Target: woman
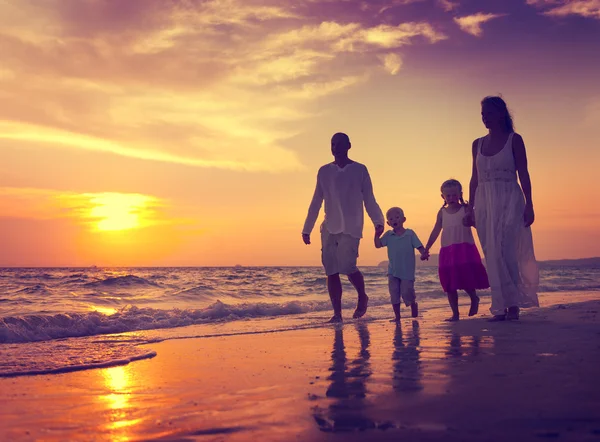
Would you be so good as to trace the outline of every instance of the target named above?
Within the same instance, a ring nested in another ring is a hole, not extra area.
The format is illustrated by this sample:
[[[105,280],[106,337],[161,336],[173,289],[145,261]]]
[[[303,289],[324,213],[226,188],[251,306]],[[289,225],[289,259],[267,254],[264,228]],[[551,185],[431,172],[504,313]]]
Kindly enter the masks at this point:
[[[470,184],[470,201],[464,221],[466,225],[475,225],[484,252],[492,296],[492,321],[515,320],[519,319],[519,307],[539,306],[537,291],[539,283],[539,272],[534,252],[531,228],[534,218],[530,177],[528,173],[526,151],[522,137],[514,132],[512,118],[503,99],[495,95],[482,99],[482,120],[489,132],[487,136],[475,140],[472,145],[473,166]]]

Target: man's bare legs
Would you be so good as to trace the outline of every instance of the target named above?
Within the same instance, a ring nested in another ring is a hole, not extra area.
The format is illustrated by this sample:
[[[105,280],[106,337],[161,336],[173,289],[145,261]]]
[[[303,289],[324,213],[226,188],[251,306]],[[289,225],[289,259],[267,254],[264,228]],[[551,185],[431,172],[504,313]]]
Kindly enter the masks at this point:
[[[353,318],[360,318],[366,313],[368,305],[368,297],[366,293],[365,288],[364,278],[361,272],[358,270],[353,273],[348,275],[348,279],[352,284],[356,290],[358,295],[358,300],[356,309],[353,315]]]
[[[333,323],[342,322],[342,309],[341,305],[342,291],[342,287],[339,273],[335,273],[337,274],[327,276],[327,286],[330,298],[334,313],[334,316],[327,322]]]
[[[334,315],[329,322],[342,322],[342,308],[341,304],[342,294],[342,287],[339,273],[327,276],[327,286],[334,313]],[[366,295],[364,279],[360,270],[348,275],[348,279],[357,291],[358,297],[357,306],[352,318],[360,318],[366,313],[368,305],[368,296]]]

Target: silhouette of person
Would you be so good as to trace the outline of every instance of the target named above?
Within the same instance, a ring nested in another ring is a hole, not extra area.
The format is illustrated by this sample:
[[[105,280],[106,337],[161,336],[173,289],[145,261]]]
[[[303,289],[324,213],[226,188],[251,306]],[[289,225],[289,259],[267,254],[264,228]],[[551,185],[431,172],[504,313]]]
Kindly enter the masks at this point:
[[[520,308],[539,306],[537,291],[539,284],[539,270],[535,256],[531,228],[534,218],[531,182],[528,170],[526,150],[522,137],[514,132],[513,120],[502,97],[493,96],[482,99],[481,112],[483,123],[489,131],[487,135],[472,142],[472,174],[470,182],[470,199],[464,221],[465,225],[475,225],[484,253],[491,291],[492,304],[490,309],[493,321],[518,320]]]
[[[347,154],[351,146],[349,137],[343,133],[335,133],[331,140],[331,152],[334,157],[334,161],[323,166],[318,170],[316,187],[308,212],[302,232],[302,237],[305,244],[311,244],[310,236],[319,214],[323,201],[325,202],[325,218],[320,228],[322,248],[322,262],[327,278],[327,286],[334,314],[329,322],[342,322],[342,289],[340,273],[346,275],[358,293],[358,301],[353,317],[360,318],[366,313],[368,305],[368,297],[365,290],[364,278],[357,266],[358,251],[364,224],[364,206],[375,227],[380,236],[384,228],[384,219],[383,214],[374,196],[372,182],[366,166],[350,159]]]

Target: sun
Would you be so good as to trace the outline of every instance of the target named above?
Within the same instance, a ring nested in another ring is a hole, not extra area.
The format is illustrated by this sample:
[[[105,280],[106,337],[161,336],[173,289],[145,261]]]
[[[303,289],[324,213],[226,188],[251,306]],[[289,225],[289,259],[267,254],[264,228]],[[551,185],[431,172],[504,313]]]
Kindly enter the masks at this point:
[[[116,231],[133,229],[142,227],[147,223],[151,210],[151,206],[155,199],[146,195],[134,194],[108,193],[90,195],[89,202],[91,206],[87,217],[94,220],[96,230],[101,231]]]

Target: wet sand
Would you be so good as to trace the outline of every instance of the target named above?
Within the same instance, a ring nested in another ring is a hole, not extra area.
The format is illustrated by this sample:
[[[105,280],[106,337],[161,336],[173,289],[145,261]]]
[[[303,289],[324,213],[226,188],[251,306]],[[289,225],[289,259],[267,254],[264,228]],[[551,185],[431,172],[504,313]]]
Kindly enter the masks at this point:
[[[123,440],[223,441],[266,440],[330,441],[335,440],[480,441],[533,440],[600,440],[600,320],[600,293],[542,294],[544,308],[525,311],[520,322],[488,323],[485,315],[444,324],[449,310],[426,310],[420,319],[403,318],[399,328],[391,322],[362,320],[335,326],[273,333],[165,341],[147,346],[158,353],[156,357],[122,366],[48,376],[35,376],[0,379],[0,440]],[[487,306],[482,302],[481,313],[487,313]]]

